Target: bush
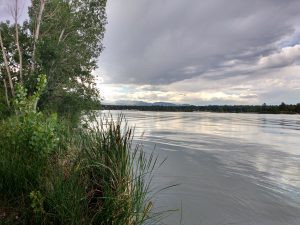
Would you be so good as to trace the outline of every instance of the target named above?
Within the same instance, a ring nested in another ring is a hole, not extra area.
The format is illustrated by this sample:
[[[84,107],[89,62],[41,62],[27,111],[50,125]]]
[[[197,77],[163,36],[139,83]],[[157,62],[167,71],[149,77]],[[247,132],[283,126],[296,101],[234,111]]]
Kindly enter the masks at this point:
[[[80,224],[129,225],[142,224],[151,219],[152,202],[148,199],[149,183],[157,159],[152,155],[147,158],[140,145],[134,147],[132,142],[134,130],[127,127],[123,117],[119,117],[116,122],[111,118],[103,118],[99,121],[89,118],[84,126],[68,128],[68,121],[58,121],[56,114],[46,115],[36,110],[37,102],[46,84],[46,76],[41,76],[38,81],[37,89],[35,93],[28,98],[26,89],[21,86],[17,86],[16,97],[14,101],[15,115],[0,122],[0,152],[1,156],[0,169],[0,212],[10,211],[5,221],[15,224]]]
[[[132,142],[133,134],[133,129],[127,127],[122,121],[121,117],[116,121],[106,119],[99,122],[89,121],[87,126],[69,129],[63,125],[63,120],[59,124],[56,115],[47,116],[39,112],[25,112],[1,122],[0,143],[0,153],[2,157],[0,165],[0,203],[5,201],[7,206],[12,207],[14,213],[18,215],[20,222],[27,224],[122,224],[142,224],[151,219],[152,202],[147,198],[151,176],[156,160],[151,154],[148,159],[139,145],[133,146]]]
[[[0,122],[0,153],[2,157],[0,168],[0,180],[1,178],[0,189],[1,193],[7,192],[11,198],[12,197],[17,198],[21,196],[26,195],[28,191],[37,186],[42,175],[47,165],[47,161],[51,153],[55,148],[58,142],[57,129],[57,118],[55,114],[48,116],[43,115],[41,112],[36,112],[36,104],[46,84],[46,76],[40,76],[36,92],[32,96],[27,97],[26,89],[19,85],[16,92],[16,97],[14,100],[14,106],[17,114]]]
[[[56,131],[57,123],[57,119],[54,115],[47,117],[40,113],[29,113],[24,115],[12,117],[1,123],[0,141],[0,153],[2,158],[0,166],[0,180],[1,178],[0,189],[1,193],[7,190],[11,192],[12,196],[16,196],[24,194],[24,191],[29,190],[38,184],[39,180],[47,165],[47,161],[49,156],[54,149],[58,142]]]

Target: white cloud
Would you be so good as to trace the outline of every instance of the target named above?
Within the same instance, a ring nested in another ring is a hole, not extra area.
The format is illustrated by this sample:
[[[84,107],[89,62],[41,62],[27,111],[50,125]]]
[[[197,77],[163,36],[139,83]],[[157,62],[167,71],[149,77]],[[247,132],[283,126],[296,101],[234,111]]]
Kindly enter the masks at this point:
[[[281,49],[280,51],[275,53],[268,56],[263,57],[259,60],[258,64],[259,68],[264,68],[262,69],[268,68],[281,67],[288,66],[294,63],[295,63],[295,61],[300,59],[300,45],[296,45],[294,46],[286,47]]]

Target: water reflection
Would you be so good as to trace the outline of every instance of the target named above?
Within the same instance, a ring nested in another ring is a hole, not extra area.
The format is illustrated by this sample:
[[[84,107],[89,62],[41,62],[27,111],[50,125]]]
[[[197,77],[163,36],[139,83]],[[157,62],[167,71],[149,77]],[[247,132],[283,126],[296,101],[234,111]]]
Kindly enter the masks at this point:
[[[183,209],[183,223],[189,225],[197,224],[278,225],[300,225],[300,115],[294,115],[227,114],[207,113],[153,112],[123,111],[129,123],[136,126],[137,137],[144,131],[145,135],[140,139],[144,144],[146,149],[153,150],[154,145],[162,158],[168,157],[168,162],[158,170],[154,180],[154,185],[161,186],[177,183],[182,184],[175,189],[160,193],[156,201],[158,207],[168,206],[179,207],[182,201]],[[164,221],[169,224],[179,224],[179,214],[173,214]],[[111,112],[115,114],[120,112]]]

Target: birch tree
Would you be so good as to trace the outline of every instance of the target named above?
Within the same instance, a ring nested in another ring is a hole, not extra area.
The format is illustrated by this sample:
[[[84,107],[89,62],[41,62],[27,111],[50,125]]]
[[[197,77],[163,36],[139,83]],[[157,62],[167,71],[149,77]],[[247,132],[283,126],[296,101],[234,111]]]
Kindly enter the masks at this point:
[[[7,74],[9,82],[11,93],[13,97],[14,95],[14,85],[12,80],[11,71],[10,73],[9,63],[7,57],[7,53],[3,43],[2,34],[1,29],[0,32],[0,45],[2,53],[2,57],[3,57],[4,64]],[[4,76],[3,79],[5,79]]]
[[[28,20],[21,24],[19,20],[20,14],[20,7],[22,0],[14,0],[14,7],[11,11],[13,16],[13,26],[8,22],[4,23],[0,21],[0,29],[5,29],[2,34],[0,41],[1,53],[0,65],[4,80],[3,82],[1,94],[5,95],[4,81],[8,84],[7,91],[11,91],[7,98],[14,97],[14,86],[16,82],[22,82],[27,89],[29,94],[34,93],[36,80],[39,74],[46,74],[48,82],[46,90],[39,103],[41,107],[48,107],[53,106],[57,109],[64,109],[64,107],[71,107],[93,100],[99,99],[99,93],[95,86],[95,78],[92,73],[97,67],[97,60],[103,49],[102,41],[104,36],[106,20],[106,0],[32,0],[28,12]]]

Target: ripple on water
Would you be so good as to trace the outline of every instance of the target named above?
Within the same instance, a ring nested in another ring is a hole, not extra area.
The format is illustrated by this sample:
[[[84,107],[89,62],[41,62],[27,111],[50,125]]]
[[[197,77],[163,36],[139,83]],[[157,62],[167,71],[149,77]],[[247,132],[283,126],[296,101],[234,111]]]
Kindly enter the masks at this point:
[[[300,225],[300,117],[296,115],[229,114],[209,113],[123,112],[130,123],[136,125],[136,130],[138,134],[145,131],[145,135],[140,139],[143,143],[146,151],[156,151],[161,159],[168,158],[166,163],[157,169],[153,181],[153,188],[157,190],[161,187],[177,184],[181,185],[171,189],[159,192],[155,201],[157,208],[162,209],[173,209],[182,207],[183,224],[191,225],[202,224],[218,225],[223,224],[250,225]],[[180,213],[175,213],[164,220],[168,224],[179,224],[180,218]]]

